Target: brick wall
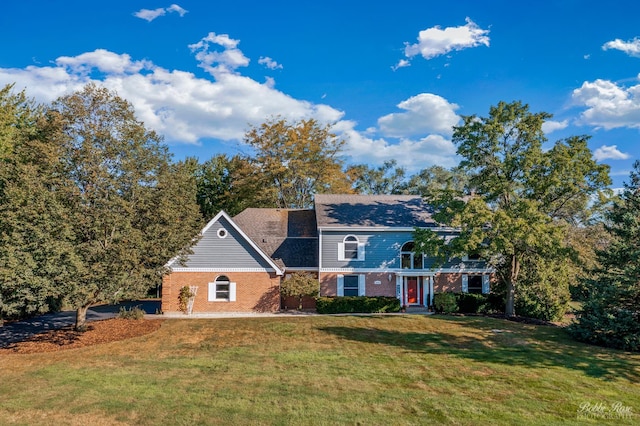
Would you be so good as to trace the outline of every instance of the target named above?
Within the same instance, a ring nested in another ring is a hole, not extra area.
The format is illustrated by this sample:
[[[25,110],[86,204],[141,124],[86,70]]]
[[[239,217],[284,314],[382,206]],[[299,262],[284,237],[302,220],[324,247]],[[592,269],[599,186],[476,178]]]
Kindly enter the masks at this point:
[[[366,296],[384,296],[395,297],[396,295],[395,274],[391,274],[391,280],[389,280],[389,273],[369,273],[365,275],[365,284]],[[320,276],[320,296],[337,296],[337,279],[338,273],[322,273]],[[376,280],[380,282],[380,284],[375,284]],[[340,275],[349,275],[347,272]],[[355,273],[352,275],[361,275],[356,273]]]
[[[448,291],[455,292],[462,292],[462,283],[461,274],[457,273],[447,273],[445,274],[436,274],[434,278],[434,293],[439,293]]]
[[[174,272],[163,277],[162,292],[162,312],[179,312],[178,301],[180,289],[184,286],[198,286],[192,313],[237,312],[267,312],[279,310],[280,302],[279,289],[280,277],[266,272],[231,272],[227,273],[207,272]],[[221,275],[227,276],[231,282],[236,282],[236,302],[221,301],[208,302],[208,284],[215,281]]]

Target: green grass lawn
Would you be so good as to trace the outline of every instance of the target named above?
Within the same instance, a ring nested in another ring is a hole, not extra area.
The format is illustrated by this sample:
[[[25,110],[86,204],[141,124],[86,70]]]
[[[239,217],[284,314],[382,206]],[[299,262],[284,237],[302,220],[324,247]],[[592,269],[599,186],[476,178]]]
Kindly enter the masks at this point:
[[[572,342],[561,328],[526,325],[497,319],[474,317],[402,316],[337,316],[166,320],[158,332],[131,340],[51,353],[0,355],[0,424],[352,424],[375,425],[420,424],[493,424],[638,424],[640,420],[640,355],[599,348]],[[587,403],[596,411],[590,418],[579,418],[578,410]],[[611,408],[617,403],[621,413]]]

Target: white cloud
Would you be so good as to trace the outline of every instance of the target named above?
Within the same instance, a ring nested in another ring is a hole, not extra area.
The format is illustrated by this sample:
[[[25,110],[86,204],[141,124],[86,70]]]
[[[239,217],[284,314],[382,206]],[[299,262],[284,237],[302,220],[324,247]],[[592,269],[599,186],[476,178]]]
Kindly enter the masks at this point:
[[[134,13],[133,15],[139,18],[146,20],[150,22],[161,16],[163,16],[168,12],[173,12],[178,13],[182,18],[188,11],[176,4],[173,4],[166,8],[148,9],[142,9]]]
[[[90,73],[94,68],[102,72],[110,74],[115,74],[134,73],[142,70],[151,68],[152,64],[148,61],[132,61],[130,56],[126,54],[119,55],[104,49],[98,49],[92,52],[87,52],[74,57],[63,56],[56,59],[56,65],[69,68],[72,73],[84,75]]]
[[[405,137],[435,133],[450,135],[452,132],[452,127],[459,122],[459,118],[454,111],[458,109],[458,105],[449,102],[445,99],[437,95],[428,93],[423,93],[405,100],[396,106],[406,112],[395,113],[389,114],[378,119],[378,124],[382,133],[386,136],[395,137]]]
[[[410,61],[409,61],[405,59],[401,59],[396,65],[391,67],[394,72],[400,68],[407,67],[411,65]]]
[[[260,57],[258,61],[259,64],[263,65],[269,69],[273,70],[278,69],[283,69],[283,66],[271,58],[269,57]]]
[[[607,50],[612,49],[621,51],[632,57],[640,57],[640,38],[637,37],[633,39],[626,42],[620,39],[616,39],[612,41],[605,43],[602,47],[603,50]]]
[[[166,12],[164,8],[160,8],[156,9],[152,9],[154,10],[146,9],[142,9],[139,11],[134,13],[134,16],[146,20],[150,22],[159,17],[165,15]]]
[[[452,142],[439,135],[430,135],[418,140],[404,138],[394,142],[381,138],[376,139],[368,137],[354,129],[355,123],[351,121],[341,121],[334,126],[333,130],[346,139],[344,151],[353,163],[382,164],[385,160],[394,159],[398,162],[398,166],[405,167],[409,173],[414,173],[431,165],[441,165],[445,167],[452,167],[457,164],[456,149]]]
[[[28,96],[47,104],[60,96],[82,89],[90,81],[115,91],[133,105],[137,116],[148,128],[156,130],[170,143],[200,144],[217,140],[237,142],[241,141],[249,125],[258,125],[275,115],[292,121],[314,117],[321,123],[333,124],[336,132],[347,141],[344,154],[352,161],[382,164],[385,160],[394,159],[412,173],[435,163],[449,168],[458,162],[453,144],[446,138],[450,133],[450,126],[459,120],[454,111],[459,107],[434,94],[421,94],[408,99],[397,106],[405,111],[380,118],[383,137],[377,138],[378,129],[371,127],[363,131],[356,130],[354,122],[342,120],[344,113],[328,105],[299,100],[275,89],[275,80],[269,76],[262,83],[233,71],[249,61],[238,48],[239,41],[228,36],[211,34],[191,46],[197,61],[209,68],[212,78],[200,78],[189,72],[165,69],[147,60],[137,60],[128,55],[100,49],[75,56],[61,56],[48,66],[30,66],[24,69],[0,68],[0,86],[16,82],[16,90],[26,89]],[[220,48],[212,52],[213,45]]]
[[[620,160],[629,159],[630,155],[622,152],[617,149],[617,145],[608,146],[604,145],[594,150],[594,157],[597,161],[601,161],[607,159]]]
[[[457,51],[482,45],[489,46],[490,40],[488,36],[489,30],[485,30],[476,25],[471,19],[467,17],[465,26],[449,27],[442,29],[438,26],[433,27],[419,32],[417,43],[413,44],[405,43],[405,56],[410,59],[418,55],[428,60],[438,56],[446,54],[452,51]],[[395,65],[397,69],[402,61]]]
[[[179,14],[182,18],[188,11],[176,4],[173,4],[166,9],[169,12],[175,12]]]
[[[584,82],[580,88],[574,90],[572,94],[573,101],[578,105],[588,108],[581,113],[578,124],[584,124],[610,129],[623,127],[640,128],[640,85],[628,87],[623,87],[607,80],[598,79],[592,82]]]
[[[60,57],[55,61],[55,65],[46,67],[30,66],[24,69],[0,68],[0,86],[16,82],[16,90],[26,89],[29,96],[40,102],[48,103],[60,96],[80,89],[91,81],[113,90],[132,103],[139,119],[149,127],[164,135],[167,141],[173,143],[198,143],[209,138],[224,140],[241,140],[249,124],[258,125],[274,115],[291,120],[314,118],[324,123],[334,123],[342,118],[343,113],[329,106],[296,99],[273,88],[273,79],[260,83],[247,77],[231,73],[220,73],[212,80],[198,78],[191,73],[178,70],[167,70],[147,61],[135,61],[129,56],[100,49],[73,57]]]
[[[564,120],[560,122],[559,121],[555,121],[549,120],[551,121],[545,121],[542,126],[542,129],[545,134],[548,134],[553,132],[559,130],[565,129],[569,124],[568,120]]]
[[[240,42],[239,40],[232,39],[226,34],[222,34],[218,35],[212,32],[198,42],[188,46],[195,55],[196,59],[200,62],[199,66],[215,77],[220,74],[227,73],[233,73],[238,67],[247,67],[250,61],[237,47]],[[216,45],[223,48],[215,51]]]

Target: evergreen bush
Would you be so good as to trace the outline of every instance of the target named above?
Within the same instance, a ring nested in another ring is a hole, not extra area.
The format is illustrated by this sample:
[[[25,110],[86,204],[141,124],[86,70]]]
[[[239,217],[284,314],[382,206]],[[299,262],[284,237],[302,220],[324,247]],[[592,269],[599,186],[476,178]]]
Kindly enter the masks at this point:
[[[352,313],[376,313],[399,312],[401,308],[399,299],[392,297],[377,297],[355,296],[349,296],[345,297],[316,297],[316,309],[318,313],[323,314]]]

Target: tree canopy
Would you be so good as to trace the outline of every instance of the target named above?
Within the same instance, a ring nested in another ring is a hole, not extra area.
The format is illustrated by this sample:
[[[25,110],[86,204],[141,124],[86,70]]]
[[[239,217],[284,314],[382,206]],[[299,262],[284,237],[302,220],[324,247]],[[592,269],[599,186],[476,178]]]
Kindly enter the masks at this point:
[[[462,159],[460,167],[468,176],[469,180],[466,192],[447,191],[435,203],[439,210],[436,215],[437,221],[460,229],[460,235],[447,245],[433,232],[426,230],[416,232],[417,247],[419,251],[433,252],[441,256],[477,252],[489,259],[506,288],[506,315],[514,316],[517,296],[528,280],[522,280],[522,267],[530,282],[540,282],[543,265],[560,270],[560,265],[549,264],[568,260],[569,250],[566,244],[566,222],[578,220],[584,216],[590,196],[602,190],[609,184],[608,167],[595,162],[587,145],[587,137],[575,137],[559,141],[549,150],[542,149],[546,139],[541,125],[552,116],[546,113],[531,113],[527,105],[518,102],[502,103],[490,108],[488,117],[464,116],[462,125],[454,127],[453,140]],[[547,276],[550,285],[557,286],[561,284],[551,276]]]
[[[262,183],[262,193],[274,207],[287,208],[308,208],[312,205],[314,193],[340,193],[349,192],[348,182],[342,168],[342,161],[339,155],[344,142],[331,132],[328,125],[323,126],[313,119],[290,123],[284,119],[271,119],[259,126],[251,128],[246,134],[244,139],[247,144],[254,148],[256,154],[248,158],[255,169],[253,173],[245,175],[245,182],[253,184],[258,180]]]
[[[0,326],[3,318],[16,318],[43,313],[59,308],[68,290],[67,283],[79,266],[78,259],[74,251],[72,232],[73,223],[68,220],[67,210],[62,202],[56,198],[52,190],[65,184],[58,171],[59,152],[47,142],[47,132],[43,122],[43,109],[27,99],[23,92],[13,94],[11,86],[6,86],[0,93],[0,142],[2,146],[0,158]]]
[[[352,165],[347,168],[346,174],[352,183],[352,187],[355,192],[359,194],[401,194],[406,186],[404,181],[406,172],[404,168],[398,167],[396,160],[388,160],[383,163],[383,165],[376,168],[371,167],[365,164]]]
[[[65,181],[55,189],[56,196],[66,207],[67,221],[73,224],[74,251],[82,266],[69,278],[67,300],[78,309],[77,328],[83,328],[87,308],[93,304],[143,295],[159,278],[165,262],[188,244],[196,233],[200,223],[195,196],[195,181],[185,166],[171,164],[167,147],[161,143],[161,138],[137,120],[130,104],[110,91],[89,84],[81,91],[58,99],[48,112],[49,142],[60,148],[60,173]]]
[[[612,207],[606,215],[605,229],[610,234],[611,244],[596,253],[599,266],[591,270],[591,275],[585,282],[587,296],[577,317],[577,322],[571,326],[570,330],[575,337],[583,341],[626,350],[640,351],[640,264],[638,260],[640,256],[640,162],[636,161],[628,183],[624,184],[624,190],[614,202]]]

